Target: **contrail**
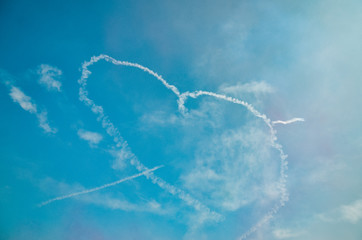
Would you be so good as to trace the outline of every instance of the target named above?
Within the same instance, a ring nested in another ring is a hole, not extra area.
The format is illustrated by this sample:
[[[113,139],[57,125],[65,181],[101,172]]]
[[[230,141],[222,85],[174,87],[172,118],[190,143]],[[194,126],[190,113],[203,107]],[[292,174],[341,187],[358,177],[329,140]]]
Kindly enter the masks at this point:
[[[80,99],[83,102],[98,116],[97,120],[101,122],[103,127],[113,139],[117,146],[130,153],[130,163],[140,171],[147,169],[137,158],[131,151],[126,141],[122,137],[118,130],[105,114],[103,108],[95,104],[95,102],[88,97],[88,91],[86,90],[87,80],[91,73],[87,68],[102,59],[115,65],[120,65],[134,67],[144,71],[158,79],[165,87],[173,92],[178,98],[177,102],[180,113],[186,114],[187,110],[184,104],[188,97],[195,98],[202,96],[210,96],[244,106],[248,110],[256,117],[262,119],[268,127],[270,131],[270,140],[271,146],[279,152],[280,160],[280,175],[278,184],[278,188],[280,192],[280,200],[261,220],[240,237],[240,240],[244,239],[252,233],[256,231],[259,227],[269,221],[288,200],[289,196],[286,187],[286,181],[287,177],[286,172],[288,163],[287,156],[284,152],[282,146],[277,141],[276,131],[273,127],[274,124],[288,124],[297,121],[305,121],[301,118],[296,118],[286,121],[277,120],[272,122],[266,115],[259,112],[250,104],[242,100],[221,94],[205,91],[197,91],[180,93],[176,86],[170,84],[158,74],[148,68],[136,63],[132,63],[125,61],[119,61],[107,55],[101,54],[102,55],[92,57],[90,61],[82,63],[82,73],[81,78],[77,81],[80,85],[79,93]],[[167,191],[185,201],[188,205],[192,206],[197,210],[208,213],[211,218],[218,221],[223,219],[221,215],[211,210],[185,192],[167,183],[162,179],[158,177],[152,172],[147,176],[151,181]]]
[[[284,124],[284,125],[296,122],[303,122],[305,121],[304,118],[294,118],[286,121],[278,120],[272,122],[273,125],[278,124]]]
[[[89,189],[84,190],[79,192],[73,193],[66,195],[54,198],[44,202],[41,203],[37,206],[41,207],[48,204],[53,203],[51,202],[62,200],[68,198],[93,192],[106,188],[113,186],[132,179],[137,178],[144,175],[146,176],[152,172],[160,168],[165,167],[162,165],[155,167],[134,175],[127,177],[111,183],[105,184],[101,186]]]

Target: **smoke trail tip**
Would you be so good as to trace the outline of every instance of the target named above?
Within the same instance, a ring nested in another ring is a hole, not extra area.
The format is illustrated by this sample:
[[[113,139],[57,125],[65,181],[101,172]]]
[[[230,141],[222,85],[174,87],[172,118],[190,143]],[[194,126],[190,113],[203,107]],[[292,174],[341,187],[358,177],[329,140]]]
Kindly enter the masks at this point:
[[[292,118],[294,119],[286,120],[287,121],[280,120],[272,121],[272,123],[273,125],[280,124],[286,125],[289,124],[296,122],[305,122],[305,119],[303,118]]]
[[[163,165],[159,165],[151,169],[144,171],[147,172],[152,172],[161,168],[166,167]]]

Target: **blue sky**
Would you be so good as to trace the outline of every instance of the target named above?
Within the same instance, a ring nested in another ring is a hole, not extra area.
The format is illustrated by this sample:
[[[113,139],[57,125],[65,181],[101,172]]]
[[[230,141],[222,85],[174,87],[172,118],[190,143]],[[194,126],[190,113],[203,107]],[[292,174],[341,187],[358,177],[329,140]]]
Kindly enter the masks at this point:
[[[83,1],[1,1],[0,6],[0,157],[0,239],[9,239],[297,239],[361,239],[362,235],[362,127],[361,123],[362,55],[361,39],[362,5],[360,1],[211,1],[206,4],[201,1],[170,2],[166,1],[110,1],[106,3]]]

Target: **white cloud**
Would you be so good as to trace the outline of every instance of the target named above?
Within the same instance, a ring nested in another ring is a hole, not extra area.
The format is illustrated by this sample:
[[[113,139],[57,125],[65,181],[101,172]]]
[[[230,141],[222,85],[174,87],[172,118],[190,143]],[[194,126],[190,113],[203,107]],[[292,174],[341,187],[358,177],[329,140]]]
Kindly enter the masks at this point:
[[[12,86],[10,92],[9,96],[10,95],[14,102],[18,103],[23,109],[31,113],[36,113],[37,111],[37,105],[31,102],[31,98],[23,93],[19,88]]]
[[[130,152],[123,149],[119,149],[121,150],[110,150],[109,152],[114,158],[113,165],[112,163],[112,168],[116,170],[123,170],[126,166],[126,161],[132,159],[133,155]]]
[[[212,205],[219,207],[227,211],[234,211],[254,201],[265,202],[278,199],[280,192],[276,186],[276,182],[279,176],[278,169],[279,161],[271,161],[271,147],[268,143],[268,135],[254,126],[249,125],[244,128],[227,131],[220,136],[215,135],[210,137],[198,147],[200,149],[195,159],[196,165],[181,177],[186,188],[196,195],[201,194],[209,198]]]
[[[38,111],[37,106],[35,103],[33,103],[31,98],[23,93],[20,89],[14,86],[11,86],[9,95],[13,100],[15,102],[19,104],[24,110],[36,115],[37,118],[39,122],[39,125],[45,132],[50,133],[56,133],[57,129],[50,127],[47,116],[47,112],[45,110],[41,112]]]
[[[50,133],[56,133],[57,131],[57,129],[50,127],[47,116],[47,112],[45,111],[40,112],[42,113],[37,113],[37,117],[39,122],[39,125],[45,132]]]
[[[334,222],[342,222],[340,221],[349,222],[353,224],[354,224],[362,220],[362,199],[358,199],[350,204],[344,205],[342,205],[332,210],[325,213],[317,214],[316,217],[321,220],[325,222],[333,223]]]
[[[38,71],[37,72],[40,76],[39,83],[46,86],[49,89],[54,89],[60,92],[61,90],[62,83],[58,80],[55,79],[59,78],[62,74],[62,71],[55,67],[49,65],[43,64],[42,64],[38,67]]]
[[[301,235],[303,233],[299,232],[295,232],[289,229],[277,229],[273,231],[273,235],[278,239],[287,239],[297,237]]]
[[[165,112],[161,111],[154,111],[156,112],[147,113],[142,116],[140,120],[142,121],[142,126],[146,125],[147,129],[150,125],[166,125],[178,123],[181,120],[174,114],[169,114]]]
[[[97,144],[103,139],[102,135],[96,132],[87,131],[83,129],[79,129],[77,133],[80,138],[89,142],[89,144],[93,145]]]
[[[340,209],[343,221],[344,220],[352,223],[356,223],[362,219],[362,199],[360,199],[348,205],[342,205]]]

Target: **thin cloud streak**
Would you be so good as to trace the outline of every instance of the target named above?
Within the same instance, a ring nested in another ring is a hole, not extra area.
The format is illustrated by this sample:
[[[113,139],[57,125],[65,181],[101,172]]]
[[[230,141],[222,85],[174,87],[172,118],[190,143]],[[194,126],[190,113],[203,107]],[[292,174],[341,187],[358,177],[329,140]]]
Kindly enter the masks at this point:
[[[14,86],[11,86],[10,92],[9,94],[13,101],[19,104],[24,110],[29,112],[32,113],[36,113],[37,111],[37,105],[31,102],[31,98],[23,93],[20,89]]]
[[[50,127],[47,116],[47,111],[43,110],[44,111],[39,112],[37,106],[33,101],[33,100],[17,87],[16,87],[12,85],[8,82],[9,83],[5,83],[10,87],[10,91],[9,95],[12,99],[12,100],[20,105],[20,107],[32,114],[36,115],[37,118],[39,122],[39,127],[43,129],[45,132],[50,133],[56,133],[58,129]]]
[[[45,111],[40,112],[42,113],[37,113],[36,115],[38,119],[39,123],[39,125],[45,132],[50,133],[56,133],[58,129],[50,127],[47,116],[47,112]]]
[[[89,189],[74,193],[58,197],[57,197],[41,203],[39,206],[40,207],[44,206],[53,202],[81,195],[93,192],[98,191],[102,189],[110,187],[121,183],[144,175],[146,176],[152,172],[160,168],[165,167],[162,165],[155,167],[134,175],[127,177],[111,183],[105,184],[101,186]]]

